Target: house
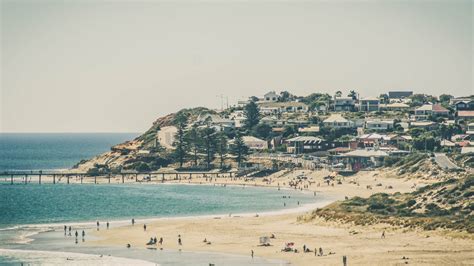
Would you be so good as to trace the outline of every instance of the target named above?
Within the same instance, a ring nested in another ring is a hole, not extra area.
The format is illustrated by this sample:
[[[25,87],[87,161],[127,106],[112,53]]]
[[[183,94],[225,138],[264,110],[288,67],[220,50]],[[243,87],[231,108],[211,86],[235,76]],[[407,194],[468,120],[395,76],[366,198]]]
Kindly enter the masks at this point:
[[[462,147],[461,150],[461,154],[470,154],[474,153],[474,147]]]
[[[320,131],[320,127],[318,126],[308,126],[310,127],[306,127],[298,128],[298,132],[301,133],[318,133]]]
[[[322,122],[325,127],[332,128],[352,128],[354,127],[354,123],[351,121],[346,119],[339,114],[333,114]]]
[[[394,103],[384,104],[380,104],[379,106],[380,110],[395,111],[401,111],[410,109],[410,106],[407,104],[400,102],[392,102]]]
[[[353,98],[349,97],[336,97],[335,95],[334,100],[334,111],[338,112],[341,111],[350,111],[348,112],[354,111],[355,107],[355,101]]]
[[[346,165],[350,166],[350,169],[354,171],[358,171],[362,169],[381,166],[385,157],[390,156],[386,152],[378,150],[357,149],[359,150],[351,151],[344,154],[337,156],[342,158]]]
[[[358,146],[361,147],[372,147],[376,146],[378,147],[387,145],[391,138],[386,135],[383,135],[375,133],[371,133],[373,134],[365,134],[358,137]]]
[[[240,128],[244,126],[246,118],[243,110],[236,110],[229,115],[229,119],[233,120],[235,128]]]
[[[308,111],[308,107],[305,103],[299,102],[258,102],[259,110],[260,108],[260,113],[266,115],[284,113],[303,113]]]
[[[388,93],[388,97],[391,99],[398,99],[407,98],[413,95],[413,91],[389,91]]]
[[[309,136],[300,136],[289,139],[286,140],[287,146],[287,152],[297,154],[309,152],[313,152],[318,151],[327,150],[329,144],[322,139],[317,137]]]
[[[277,102],[279,98],[279,96],[275,91],[271,91],[267,93],[264,96],[263,100],[266,102]]]
[[[411,122],[410,125],[411,128],[418,128],[431,129],[435,129],[437,124],[437,123],[430,121],[413,121],[415,122]]]
[[[462,110],[464,111],[459,111],[457,112],[457,116],[458,118],[467,119],[474,119],[474,111],[466,110]]]
[[[208,114],[199,115],[197,119],[196,118],[196,123],[199,125],[210,125],[214,127],[219,130],[221,129],[226,130],[231,129],[235,127],[235,120],[230,119],[226,118],[222,118],[222,117],[216,114],[212,114],[206,113]]]
[[[359,110],[364,112],[368,112],[379,111],[379,103],[380,103],[379,99],[375,98],[364,98],[359,101]]]
[[[394,125],[394,120],[381,120],[377,119],[375,120],[367,120],[365,123],[365,129],[369,130],[384,131],[388,130],[393,129]]]
[[[268,142],[264,140],[251,136],[243,136],[242,139],[246,146],[251,150],[264,150],[268,149]],[[230,143],[232,143],[236,140],[231,140]]]
[[[474,123],[469,123],[467,126],[466,134],[470,135],[474,135]]]
[[[416,109],[415,110],[415,120],[427,120],[429,116],[448,116],[450,111],[439,104],[426,104]]]
[[[459,111],[464,110],[474,110],[474,100],[465,100],[457,102],[454,105],[455,110]]]

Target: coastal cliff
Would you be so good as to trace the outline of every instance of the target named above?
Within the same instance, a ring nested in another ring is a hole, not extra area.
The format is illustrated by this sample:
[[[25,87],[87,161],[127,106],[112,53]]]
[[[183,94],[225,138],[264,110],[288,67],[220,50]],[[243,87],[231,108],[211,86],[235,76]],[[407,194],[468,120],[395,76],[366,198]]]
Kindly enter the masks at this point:
[[[175,126],[175,119],[178,114],[184,113],[190,122],[196,121],[199,115],[215,112],[211,110],[203,107],[197,107],[195,108],[185,109],[158,118],[153,122],[151,127],[145,132],[134,139],[116,145],[111,147],[110,151],[101,154],[89,159],[82,160],[72,167],[75,171],[86,172],[93,174],[99,174],[108,172],[133,171],[154,170],[172,163],[169,147],[161,144],[157,136],[158,133],[162,128]]]

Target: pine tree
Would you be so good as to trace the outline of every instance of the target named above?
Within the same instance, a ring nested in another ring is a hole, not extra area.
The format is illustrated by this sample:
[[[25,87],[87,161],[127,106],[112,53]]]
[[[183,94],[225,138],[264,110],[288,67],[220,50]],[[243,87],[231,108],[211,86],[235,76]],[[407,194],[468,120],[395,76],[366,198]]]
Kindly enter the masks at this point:
[[[237,133],[234,140],[233,144],[231,146],[231,155],[232,153],[235,157],[236,155],[236,162],[238,163],[238,167],[240,167],[242,162],[243,162],[248,154],[248,147],[246,146],[240,133]]]
[[[185,158],[186,157],[189,146],[187,144],[185,136],[185,130],[187,123],[187,115],[182,112],[179,112],[175,118],[174,122],[177,128],[177,132],[175,135],[175,140],[173,144],[175,146],[174,155],[177,159],[179,163],[180,168],[183,166]]]
[[[258,107],[256,103],[252,101],[246,105],[244,110],[244,114],[246,118],[245,122],[245,126],[249,129],[258,124],[260,119],[260,115]]]
[[[216,150],[216,133],[215,129],[211,127],[208,124],[208,126],[204,128],[201,132],[202,143],[203,151],[206,155],[206,161],[207,169],[210,169],[211,163],[213,160],[215,156]]]
[[[217,139],[216,143],[217,143],[216,149],[217,147],[217,152],[219,155],[220,165],[220,169],[223,169],[225,160],[226,159],[226,155],[228,151],[227,145],[228,141],[227,142],[227,137],[223,131],[221,130],[217,135]]]
[[[201,137],[200,132],[196,125],[193,125],[190,130],[185,133],[185,139],[189,146],[194,166],[197,166],[198,164],[199,157],[199,153],[202,148],[202,141]]]

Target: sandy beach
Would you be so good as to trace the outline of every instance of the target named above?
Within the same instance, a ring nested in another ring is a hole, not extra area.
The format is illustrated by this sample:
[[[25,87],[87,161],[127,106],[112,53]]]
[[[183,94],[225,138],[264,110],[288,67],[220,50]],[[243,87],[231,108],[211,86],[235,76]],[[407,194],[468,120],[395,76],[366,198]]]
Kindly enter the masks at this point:
[[[143,221],[138,221],[135,225],[121,226],[93,233],[100,240],[92,241],[93,245],[124,246],[129,243],[134,247],[146,247],[145,243],[152,237],[164,238],[163,246],[158,244],[157,248],[176,250],[216,252],[251,256],[252,249],[255,256],[272,259],[280,259],[296,265],[342,265],[342,257],[347,256],[348,265],[399,265],[403,264],[426,265],[474,265],[474,240],[469,234],[446,231],[425,231],[417,229],[404,229],[382,224],[371,226],[357,226],[318,219],[311,222],[302,222],[297,219],[310,210],[320,206],[316,204],[282,212],[273,212],[261,214],[231,214],[197,217],[157,219],[147,223],[147,231],[143,231]],[[418,180],[400,179],[380,171],[361,172],[351,177],[337,177],[341,182],[324,183],[324,178],[330,172],[322,171],[297,170],[283,175],[279,172],[264,179],[226,178],[209,178],[201,177],[190,180],[176,180],[167,182],[226,185],[256,186],[267,186],[288,188],[289,182],[302,175],[309,178],[296,187],[310,193],[322,193],[326,196],[336,200],[357,196],[365,197],[378,192],[392,193],[397,192],[408,192],[424,184]],[[273,233],[275,237],[270,239],[271,246],[259,246],[259,237],[266,236],[270,237]],[[298,253],[280,251],[289,242],[293,242]],[[322,247],[323,256],[315,256],[314,249]],[[304,244],[312,252],[302,253]],[[178,245],[178,235],[182,236],[182,245]],[[380,237],[385,230],[385,238]],[[204,238],[211,243],[204,243]]]

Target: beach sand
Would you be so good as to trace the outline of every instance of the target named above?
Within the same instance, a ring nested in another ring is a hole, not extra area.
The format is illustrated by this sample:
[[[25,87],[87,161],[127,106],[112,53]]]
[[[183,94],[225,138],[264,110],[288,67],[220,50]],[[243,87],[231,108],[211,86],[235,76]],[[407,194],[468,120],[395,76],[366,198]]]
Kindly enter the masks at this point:
[[[284,260],[296,265],[342,265],[342,257],[347,255],[348,265],[400,265],[404,264],[427,265],[474,265],[474,242],[472,237],[466,233],[459,233],[440,231],[424,231],[420,229],[403,229],[381,224],[373,226],[357,226],[319,219],[306,223],[297,221],[297,217],[308,211],[308,207],[303,206],[299,209],[265,214],[260,214],[256,218],[255,214],[237,215],[218,215],[204,217],[170,218],[147,221],[147,231],[143,231],[143,222],[138,220],[135,226],[122,226],[93,233],[100,239],[90,243],[95,245],[124,246],[129,243],[134,247],[146,248],[145,243],[152,237],[163,237],[164,243],[161,247],[173,250],[219,252],[251,256],[251,249],[257,257]],[[424,184],[420,181],[401,179],[388,176],[385,172],[374,171],[368,172],[361,172],[351,177],[345,177],[341,184],[334,183],[334,186],[323,183],[323,178],[329,172],[319,171],[300,170],[281,176],[277,173],[267,178],[265,183],[261,178],[253,180],[223,178],[213,179],[198,178],[171,182],[205,184],[209,183],[258,186],[288,187],[289,181],[304,173],[313,183],[305,190],[323,194],[337,200],[346,197],[361,196],[365,197],[378,192],[392,193],[397,192],[406,192],[414,190],[414,182],[419,186]],[[271,246],[265,247],[259,246],[259,237],[275,235],[275,239],[270,240]],[[286,242],[294,242],[298,253],[281,251]],[[323,248],[324,256],[315,256],[313,248]],[[307,245],[312,252],[302,254],[303,245]],[[182,236],[183,246],[178,245],[178,235]],[[206,238],[212,244],[207,244],[202,241]],[[381,235],[384,230],[386,238],[382,239]],[[314,204],[311,208],[317,208]],[[372,189],[366,187],[371,185]]]

